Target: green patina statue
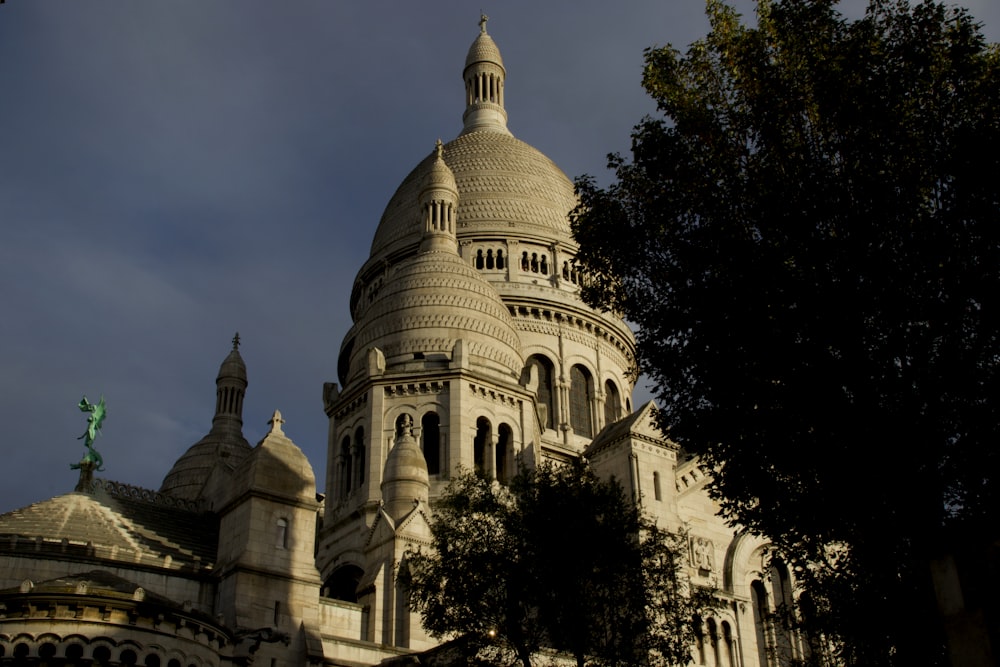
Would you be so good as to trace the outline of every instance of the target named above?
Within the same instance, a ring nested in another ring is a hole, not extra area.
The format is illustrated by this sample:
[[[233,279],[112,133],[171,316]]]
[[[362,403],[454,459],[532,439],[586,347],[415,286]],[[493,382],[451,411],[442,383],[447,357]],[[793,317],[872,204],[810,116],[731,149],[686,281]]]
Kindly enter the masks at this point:
[[[103,471],[103,460],[100,454],[93,448],[93,444],[101,429],[102,424],[106,416],[106,404],[103,395],[97,404],[90,403],[85,395],[77,405],[81,411],[89,413],[87,430],[77,439],[84,439],[88,451],[80,463],[70,465],[71,469],[79,469],[85,464],[90,464],[98,471]]]

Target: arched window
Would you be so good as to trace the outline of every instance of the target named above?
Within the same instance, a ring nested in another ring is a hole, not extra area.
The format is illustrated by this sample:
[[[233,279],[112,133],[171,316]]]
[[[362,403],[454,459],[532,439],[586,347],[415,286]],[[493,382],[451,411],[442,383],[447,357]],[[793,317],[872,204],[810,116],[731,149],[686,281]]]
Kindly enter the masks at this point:
[[[577,365],[572,367],[570,375],[570,393],[569,397],[570,405],[570,426],[577,435],[587,437],[593,437],[593,431],[590,408],[592,392],[592,380],[589,372],[583,366]]]
[[[475,267],[481,271],[484,267],[484,262],[483,253],[482,249],[478,249],[475,261]]]
[[[288,523],[287,519],[279,518],[276,523],[276,546],[280,549],[288,549]]]
[[[328,579],[324,582],[323,591],[325,597],[350,602],[357,602],[357,588],[363,575],[363,569],[353,565],[344,565],[333,572]]]
[[[554,428],[555,410],[553,386],[555,373],[553,364],[547,357],[540,355],[532,355],[528,360],[528,364],[536,368],[538,378],[537,401],[542,428]]]
[[[700,616],[696,615],[693,620],[693,627],[695,638],[695,644],[697,665],[706,665],[705,652],[705,633],[704,624]]]
[[[654,497],[657,502],[662,500],[660,476],[659,472],[655,471],[654,470],[653,475]]]
[[[477,471],[481,473],[485,472],[486,448],[491,439],[492,427],[490,421],[484,417],[480,417],[477,421],[477,430],[474,442],[474,466]]]
[[[760,665],[769,665],[769,654],[768,629],[769,615],[767,593],[763,582],[759,579],[753,581],[751,585],[751,594],[758,653],[758,660]]]
[[[341,497],[345,498],[349,495],[351,488],[353,465],[353,461],[351,451],[351,442],[349,437],[345,437],[342,441],[340,455],[341,475]]]
[[[495,262],[492,249],[487,251],[486,262],[486,268],[492,270],[495,266]]]
[[[772,602],[772,613],[773,641],[778,664],[783,666],[792,664],[795,657],[791,634],[789,619],[793,602],[790,574],[786,565],[781,559],[775,558],[772,562],[770,571]]]
[[[428,469],[428,473],[432,475],[440,473],[440,451],[441,447],[440,436],[440,417],[434,412],[429,412],[424,414],[421,420],[421,447]]]
[[[499,271],[505,268],[505,262],[503,252],[503,250],[497,250],[496,267]]]
[[[496,478],[502,485],[508,482],[511,475],[510,467],[513,460],[513,433],[511,427],[506,424],[500,424],[498,428],[498,441],[495,456],[495,462]]]
[[[357,478],[359,487],[365,482],[365,453],[364,428],[359,426],[355,432],[354,439],[354,451],[357,461]]]
[[[708,636],[710,643],[713,660],[713,665],[721,665],[721,660],[720,639],[717,624],[715,618],[709,618],[707,623],[708,629]]]
[[[735,667],[736,665],[736,656],[734,644],[734,640],[731,627],[728,621],[724,621],[721,623],[722,631],[722,640],[724,643],[724,649],[723,653],[726,662],[724,664]]]
[[[605,384],[605,391],[604,414],[606,424],[611,424],[621,419],[621,399],[617,387],[613,381],[609,379]]]

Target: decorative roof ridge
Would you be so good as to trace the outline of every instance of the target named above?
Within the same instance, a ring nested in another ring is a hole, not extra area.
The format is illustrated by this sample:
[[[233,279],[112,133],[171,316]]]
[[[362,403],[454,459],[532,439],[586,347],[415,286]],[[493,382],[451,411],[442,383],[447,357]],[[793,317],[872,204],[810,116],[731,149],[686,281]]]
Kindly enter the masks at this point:
[[[161,492],[118,481],[95,478],[91,486],[90,493],[95,496],[101,494],[111,497],[139,502],[193,512],[202,513],[206,511],[204,499],[190,500],[174,497]]]

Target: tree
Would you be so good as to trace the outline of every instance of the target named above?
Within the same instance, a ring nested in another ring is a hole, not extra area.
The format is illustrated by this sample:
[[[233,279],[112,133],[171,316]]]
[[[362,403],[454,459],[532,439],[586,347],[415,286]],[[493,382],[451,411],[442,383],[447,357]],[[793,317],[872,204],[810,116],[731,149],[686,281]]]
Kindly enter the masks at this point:
[[[580,201],[572,222],[589,282],[583,297],[638,324],[639,354],[661,400],[660,426],[687,451],[701,456],[717,470],[711,489],[727,518],[773,541],[795,568],[809,602],[797,612],[814,632],[831,639],[845,663],[932,664],[945,660],[929,565],[971,535],[996,539],[1000,374],[1000,202],[994,175],[1000,172],[1000,55],[967,12],[928,1],[872,0],[863,19],[848,20],[836,10],[836,0],[757,0],[757,26],[749,27],[720,0],[708,0],[709,34],[682,54],[671,47],[646,50],[644,84],[663,117],[644,119],[633,132],[631,160],[609,156],[616,180],[604,189],[590,176],[576,180]]]
[[[692,619],[712,602],[709,590],[690,588],[682,574],[683,541],[657,528],[628,501],[617,482],[599,480],[584,463],[576,463],[521,472],[508,489],[473,473],[466,473],[452,482],[438,504],[432,526],[433,550],[409,552],[401,574],[412,607],[420,612],[425,626],[436,637],[471,635],[485,639],[474,647],[481,650],[488,637],[527,667],[541,646],[571,654],[579,665],[687,664],[694,639]]]
[[[541,633],[534,620],[534,578],[521,549],[524,540],[514,520],[517,514],[516,500],[507,488],[493,484],[475,472],[466,472],[451,481],[442,497],[436,503],[432,522],[433,548],[429,551],[408,551],[399,573],[412,609],[420,613],[424,628],[436,638],[465,634],[470,640],[470,652],[474,654],[488,648],[493,641],[504,651],[515,656],[523,667],[531,667],[531,657],[540,647]]]

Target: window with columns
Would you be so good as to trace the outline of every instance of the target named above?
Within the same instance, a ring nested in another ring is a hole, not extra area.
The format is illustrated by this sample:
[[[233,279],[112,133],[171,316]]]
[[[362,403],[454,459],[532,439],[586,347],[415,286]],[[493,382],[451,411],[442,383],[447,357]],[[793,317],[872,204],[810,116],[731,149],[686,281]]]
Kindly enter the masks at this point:
[[[537,395],[537,405],[544,408],[540,413],[543,428],[554,428],[555,418],[555,394],[553,390],[555,371],[553,363],[546,357],[542,355],[532,355],[528,360],[528,364],[537,369],[538,382]]]
[[[593,383],[592,378],[588,370],[582,366],[576,365],[571,368],[570,377],[569,405],[570,415],[570,424],[573,431],[578,435],[586,437],[593,437],[593,426],[591,416],[591,403],[593,392]]]

